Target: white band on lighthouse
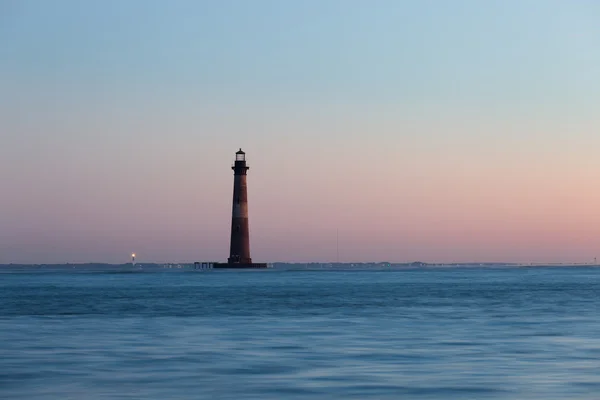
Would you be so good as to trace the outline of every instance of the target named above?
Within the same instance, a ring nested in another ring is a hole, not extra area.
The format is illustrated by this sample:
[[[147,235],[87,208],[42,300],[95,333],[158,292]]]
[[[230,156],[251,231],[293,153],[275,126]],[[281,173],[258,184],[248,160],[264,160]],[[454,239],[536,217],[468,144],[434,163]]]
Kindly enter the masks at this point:
[[[246,175],[236,175],[234,178],[234,186],[238,188],[236,195],[233,202],[232,215],[233,218],[248,218],[248,209],[246,189]]]
[[[248,208],[247,203],[242,203],[238,204],[234,204],[233,206],[232,215],[233,218],[248,218]]]

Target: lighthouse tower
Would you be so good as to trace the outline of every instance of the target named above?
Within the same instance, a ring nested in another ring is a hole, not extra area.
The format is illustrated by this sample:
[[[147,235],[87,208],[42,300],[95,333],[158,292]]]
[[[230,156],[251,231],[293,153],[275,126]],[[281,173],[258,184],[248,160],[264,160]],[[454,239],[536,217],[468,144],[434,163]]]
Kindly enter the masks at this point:
[[[228,259],[228,264],[235,264],[252,265],[250,253],[249,234],[248,207],[247,186],[247,172],[249,168],[246,164],[245,154],[241,149],[236,152],[234,165],[232,167],[234,174],[233,199],[230,250],[230,255]]]
[[[268,263],[253,263],[250,254],[249,234],[248,209],[247,184],[247,172],[249,168],[246,164],[245,153],[240,149],[236,152],[234,165],[232,167],[234,174],[233,201],[232,208],[230,250],[230,254],[226,263],[222,262],[195,262],[195,268],[217,268],[221,269],[228,268],[269,268]]]

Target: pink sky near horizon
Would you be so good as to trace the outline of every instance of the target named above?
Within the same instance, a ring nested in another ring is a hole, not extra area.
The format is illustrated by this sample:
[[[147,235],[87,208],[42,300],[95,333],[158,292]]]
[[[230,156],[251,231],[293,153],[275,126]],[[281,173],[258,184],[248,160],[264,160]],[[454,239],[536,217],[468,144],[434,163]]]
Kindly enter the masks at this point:
[[[197,122],[170,135],[159,135],[171,125],[157,117],[139,126],[149,140],[131,144],[127,124],[119,122],[97,128],[121,137],[123,148],[119,155],[102,162],[103,152],[80,152],[74,142],[55,144],[54,152],[46,143],[30,153],[44,158],[44,162],[21,163],[21,182],[13,182],[13,191],[4,193],[12,212],[4,217],[4,254],[27,244],[27,251],[15,252],[0,262],[126,262],[130,252],[135,251],[139,260],[162,262],[174,261],[219,260],[227,258],[232,182],[231,162],[238,147],[245,148],[249,165],[249,197],[252,256],[260,261],[334,261],[336,257],[336,230],[339,236],[340,262],[383,260],[398,262],[419,260],[432,262],[504,261],[509,262],[584,262],[594,258],[600,231],[600,217],[594,209],[600,200],[600,191],[593,186],[600,176],[600,162],[595,157],[596,139],[577,143],[569,141],[548,143],[544,138],[553,133],[551,126],[537,127],[545,133],[537,138],[530,124],[507,124],[501,121],[473,123],[453,116],[443,121],[398,121],[391,114],[379,116],[375,121],[353,116],[343,122],[335,116],[317,121],[309,115],[303,122],[232,116],[231,120],[243,120],[244,126],[229,126],[222,131],[263,131],[257,141],[231,137],[208,148],[191,146],[195,132],[217,131],[216,123]],[[318,137],[336,130],[343,132],[334,143],[320,141]],[[263,126],[270,123],[272,130],[286,130],[285,137],[270,136]],[[513,138],[497,142],[487,139],[502,136],[505,129]],[[371,141],[367,132],[378,131],[377,140]],[[58,151],[60,145],[72,147],[72,151]],[[409,138],[397,133],[412,130]],[[100,138],[91,147],[103,146]],[[453,135],[453,130],[462,130],[462,135]]]

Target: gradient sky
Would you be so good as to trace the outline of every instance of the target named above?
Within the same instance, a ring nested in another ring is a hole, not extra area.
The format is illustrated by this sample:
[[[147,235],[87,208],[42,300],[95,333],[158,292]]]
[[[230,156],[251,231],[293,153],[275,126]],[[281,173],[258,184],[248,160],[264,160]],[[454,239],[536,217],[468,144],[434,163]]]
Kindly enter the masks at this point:
[[[257,261],[336,261],[336,230],[339,234],[340,261],[412,261],[447,262],[478,261],[589,262],[600,252],[600,3],[595,0],[453,0],[309,0],[305,1],[255,0],[184,1],[116,0],[91,1],[69,0],[0,0],[0,263],[127,262],[133,250],[141,262],[225,260],[228,254],[234,152],[241,146],[247,153],[252,257]]]

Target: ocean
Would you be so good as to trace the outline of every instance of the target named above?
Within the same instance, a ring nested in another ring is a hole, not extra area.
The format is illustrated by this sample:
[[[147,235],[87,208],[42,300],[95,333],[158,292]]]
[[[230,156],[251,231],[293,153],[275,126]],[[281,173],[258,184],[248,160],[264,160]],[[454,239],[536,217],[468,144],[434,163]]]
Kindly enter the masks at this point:
[[[4,268],[0,272],[0,399],[262,399],[545,399],[600,399],[600,267],[465,268],[456,267],[352,269],[191,270],[187,268],[126,271],[65,267],[52,269]]]

